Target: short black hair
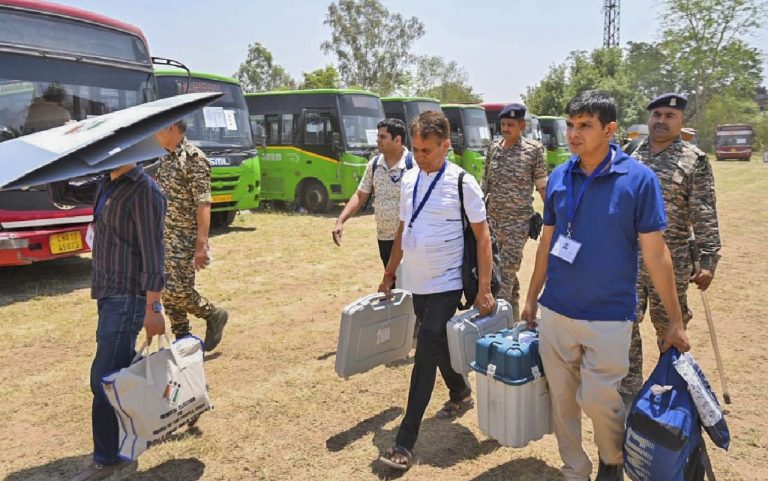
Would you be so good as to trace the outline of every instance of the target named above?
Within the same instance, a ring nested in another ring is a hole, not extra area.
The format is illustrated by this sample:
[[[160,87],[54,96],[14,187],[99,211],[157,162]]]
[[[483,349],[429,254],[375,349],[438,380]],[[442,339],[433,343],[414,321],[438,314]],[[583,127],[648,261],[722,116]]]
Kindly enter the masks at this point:
[[[186,133],[187,129],[188,126],[187,121],[182,119],[183,120],[178,121],[174,124],[182,133]]]
[[[377,123],[377,129],[382,128],[386,128],[387,131],[391,136],[393,140],[399,135],[401,139],[401,143],[405,144],[406,134],[406,127],[403,121],[396,118],[387,118]]]
[[[585,90],[574,96],[568,103],[566,107],[566,112],[569,117],[576,116],[582,114],[596,115],[603,126],[611,122],[617,121],[617,106],[615,100],[608,93],[597,90]]]

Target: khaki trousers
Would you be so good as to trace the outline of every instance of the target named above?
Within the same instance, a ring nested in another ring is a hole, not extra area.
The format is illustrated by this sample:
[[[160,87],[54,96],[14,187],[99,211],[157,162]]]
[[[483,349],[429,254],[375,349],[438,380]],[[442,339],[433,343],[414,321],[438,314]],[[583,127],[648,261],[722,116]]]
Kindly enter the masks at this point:
[[[541,316],[539,327],[540,351],[551,394],[555,432],[561,457],[564,464],[561,469],[567,481],[586,481],[592,472],[592,462],[582,446],[582,410],[592,419],[595,439],[600,458],[605,464],[623,464],[622,449],[624,430],[624,404],[618,392],[619,385],[629,369],[628,354],[633,323],[628,321],[592,321],[572,319],[540,306]]]

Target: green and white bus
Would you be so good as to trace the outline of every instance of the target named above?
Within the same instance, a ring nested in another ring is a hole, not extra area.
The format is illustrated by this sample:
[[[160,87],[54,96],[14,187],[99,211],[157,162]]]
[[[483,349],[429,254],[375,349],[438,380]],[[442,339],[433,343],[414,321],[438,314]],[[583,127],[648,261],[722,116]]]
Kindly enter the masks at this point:
[[[246,95],[252,129],[257,138],[265,138],[266,150],[262,157],[262,200],[298,202],[300,206],[313,213],[326,212],[333,202],[346,201],[356,190],[371,155],[377,151],[377,123],[384,119],[384,111],[379,96],[366,91],[349,89],[317,89],[252,93]]]
[[[474,176],[478,182],[482,182],[484,171],[487,150],[491,142],[491,138],[484,108],[480,105],[460,104],[442,104],[442,108],[451,125],[451,143],[456,156],[457,163]]]
[[[155,70],[159,96],[163,98],[185,93],[208,92],[224,92],[223,96],[210,105],[188,117],[187,139],[205,152],[211,164],[212,211],[211,218],[212,225],[222,227],[230,224],[239,210],[255,209],[260,205],[261,185],[260,160],[255,149],[245,99],[238,81],[232,78],[207,73],[193,72],[188,75],[184,70]]]
[[[431,98],[419,97],[386,97],[381,99],[384,109],[385,114],[387,118],[396,118],[404,122],[407,128],[406,138],[404,143],[408,149],[412,149],[410,130],[410,125],[414,118],[423,112],[430,111],[442,112],[439,100]]]
[[[542,134],[542,142],[545,146],[547,151],[547,168],[549,172],[559,165],[568,160],[570,156],[570,152],[568,148],[566,133],[566,121],[563,117],[547,116],[538,116]]]

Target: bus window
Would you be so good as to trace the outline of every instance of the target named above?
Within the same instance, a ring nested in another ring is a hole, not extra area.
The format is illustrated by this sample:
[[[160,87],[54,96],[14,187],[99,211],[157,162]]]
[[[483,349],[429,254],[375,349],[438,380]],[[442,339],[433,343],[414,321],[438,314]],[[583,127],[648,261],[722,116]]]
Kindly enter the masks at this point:
[[[266,115],[266,127],[267,143],[271,145],[280,144],[279,129],[279,119],[278,115]]]
[[[293,145],[293,130],[294,116],[291,114],[283,114],[282,117],[281,144],[286,145]]]
[[[264,139],[266,135],[264,126],[265,124],[265,116],[260,114],[256,115],[252,115],[249,117],[253,136],[259,143],[263,137]]]
[[[330,145],[332,141],[333,125],[331,113],[308,112],[305,117],[304,143],[307,145]]]

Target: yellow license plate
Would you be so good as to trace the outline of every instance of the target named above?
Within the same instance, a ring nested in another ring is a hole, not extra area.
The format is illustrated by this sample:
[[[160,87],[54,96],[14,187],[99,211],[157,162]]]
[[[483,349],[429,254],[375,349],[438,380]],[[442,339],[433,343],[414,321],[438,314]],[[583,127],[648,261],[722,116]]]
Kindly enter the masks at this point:
[[[231,194],[224,194],[222,195],[216,195],[212,196],[212,203],[216,203],[229,202],[233,200],[233,195]]]
[[[49,237],[50,249],[52,254],[57,254],[81,250],[83,247],[81,235],[79,231],[74,231],[57,234],[54,234]]]

